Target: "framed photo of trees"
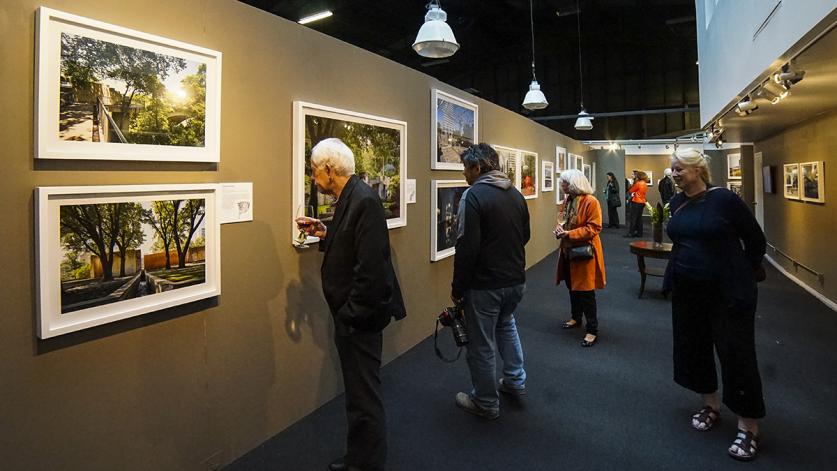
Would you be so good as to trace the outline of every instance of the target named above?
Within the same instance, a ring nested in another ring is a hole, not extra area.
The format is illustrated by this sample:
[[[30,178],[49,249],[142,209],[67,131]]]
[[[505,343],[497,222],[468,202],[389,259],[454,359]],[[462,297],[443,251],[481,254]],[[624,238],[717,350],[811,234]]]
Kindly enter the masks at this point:
[[[77,159],[216,162],[220,160],[220,123],[221,53],[216,51],[42,7],[37,12],[35,112],[35,157],[41,159]]]
[[[431,261],[438,261],[455,254],[455,248],[458,232],[458,212],[461,198],[469,186],[465,180],[433,180],[431,184]]]
[[[216,217],[216,184],[185,184],[181,185],[153,185],[40,187],[35,190],[36,220],[36,252],[38,337],[44,339],[214,296],[220,295],[220,259],[219,226]]]
[[[334,215],[336,200],[331,196],[320,193],[311,176],[310,160],[312,147],[325,138],[339,138],[353,151],[355,162],[355,173],[368,185],[375,189],[382,203],[389,228],[407,226],[407,211],[406,194],[401,183],[406,178],[407,164],[407,122],[303,102],[294,102],[293,175],[293,201],[295,216],[305,215],[328,221]],[[296,225],[292,224],[293,241],[298,235]],[[305,243],[317,242],[317,238],[309,236]]]
[[[478,105],[433,88],[431,95],[432,124],[431,129],[431,170],[463,170],[463,165],[460,160],[461,153],[470,146],[478,142]]]

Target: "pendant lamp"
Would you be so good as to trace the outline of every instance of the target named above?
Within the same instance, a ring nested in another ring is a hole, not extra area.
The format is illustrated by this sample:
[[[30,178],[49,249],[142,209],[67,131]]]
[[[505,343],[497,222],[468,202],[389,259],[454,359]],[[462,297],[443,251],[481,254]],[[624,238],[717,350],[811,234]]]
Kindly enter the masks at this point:
[[[533,79],[529,86],[529,89],[524,98],[522,105],[525,108],[531,110],[539,110],[547,107],[548,103],[544,94],[541,90],[535,75],[535,59],[534,36],[533,11],[532,0],[530,0],[530,24],[532,39],[532,71]]]
[[[438,0],[434,0],[432,3],[428,4],[428,11],[425,16],[425,22],[421,27],[415,40],[412,47],[420,56],[430,58],[444,58],[452,56],[460,47],[449,25],[446,23],[447,15],[438,2]]]
[[[580,97],[580,102],[581,108],[574,126],[576,130],[585,131],[593,129],[592,121],[594,118],[587,113],[583,104],[583,87],[582,64],[581,31],[580,21],[581,13],[579,2],[580,1],[576,0],[577,6],[577,17],[579,62],[579,75]]]

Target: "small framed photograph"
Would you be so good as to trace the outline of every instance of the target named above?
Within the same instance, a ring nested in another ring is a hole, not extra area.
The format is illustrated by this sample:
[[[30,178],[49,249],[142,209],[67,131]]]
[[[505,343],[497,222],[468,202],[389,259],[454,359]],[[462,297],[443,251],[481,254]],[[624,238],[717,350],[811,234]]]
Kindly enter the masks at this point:
[[[563,192],[560,181],[561,172],[556,172],[555,175],[556,183],[555,188],[556,186],[556,205],[562,205],[567,195]]]
[[[567,151],[565,147],[556,146],[556,171],[560,172],[568,169],[567,155]]]
[[[521,188],[521,156],[522,152],[520,150],[497,145],[493,145],[493,147],[498,154],[499,160],[500,170],[507,175],[516,188]]]
[[[590,182],[593,190],[595,193],[596,189],[596,183],[597,175],[596,166],[596,162],[592,162],[591,167],[591,178]]]
[[[740,152],[733,154],[727,154],[727,180],[738,180],[742,179],[741,156]]]
[[[432,180],[431,186],[431,261],[438,261],[451,256],[455,254],[455,249],[458,233],[458,212],[461,199],[468,187],[466,180]]]
[[[538,154],[526,151],[521,151],[521,175],[519,188],[525,199],[536,199],[538,196]]]
[[[544,192],[549,192],[554,191],[554,179],[555,175],[554,168],[554,163],[550,161],[542,161],[541,166],[542,164],[542,186],[541,190]]]
[[[764,193],[768,193],[772,194],[776,192],[774,184],[774,175],[773,166],[763,166],[762,169],[763,189]]]
[[[742,186],[742,182],[740,181],[728,181],[727,184],[727,188],[738,196],[743,199]]]
[[[44,339],[215,296],[220,294],[220,238],[217,214],[217,184],[186,184],[182,185],[153,185],[40,187],[35,190],[36,238],[37,336]]]
[[[125,161],[171,161],[220,162],[221,52],[66,13],[40,6],[37,14],[35,92],[35,159],[89,159]]]
[[[582,164],[582,172],[585,177],[592,186],[592,169],[591,165],[586,164]]]
[[[799,164],[794,163],[792,164],[783,164],[783,171],[784,197],[788,199],[799,200],[800,198],[799,175]]]
[[[459,156],[465,149],[478,142],[478,105],[454,96],[433,88],[431,95],[432,124],[431,129],[431,170],[464,170]]]
[[[817,161],[815,162],[799,163],[799,171],[801,175],[800,186],[801,199],[804,201],[819,203],[825,203],[824,168],[824,161]]]

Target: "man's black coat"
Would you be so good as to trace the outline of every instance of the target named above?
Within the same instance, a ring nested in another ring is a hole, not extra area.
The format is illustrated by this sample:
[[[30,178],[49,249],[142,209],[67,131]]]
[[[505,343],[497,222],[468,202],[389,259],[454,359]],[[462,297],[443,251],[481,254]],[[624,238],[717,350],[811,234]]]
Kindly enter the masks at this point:
[[[380,200],[374,190],[359,179],[356,175],[352,175],[341,193],[332,222],[328,227],[324,243],[320,247],[325,253],[321,271],[323,291],[339,333],[349,332],[353,329],[369,332],[381,331],[390,321],[391,316],[397,319],[405,318],[406,312],[401,291],[392,265],[386,218]]]

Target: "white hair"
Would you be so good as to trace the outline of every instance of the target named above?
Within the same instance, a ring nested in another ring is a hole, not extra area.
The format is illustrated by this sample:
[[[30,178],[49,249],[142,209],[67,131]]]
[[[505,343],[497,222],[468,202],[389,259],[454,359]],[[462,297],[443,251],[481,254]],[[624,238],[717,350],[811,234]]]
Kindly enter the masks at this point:
[[[355,173],[355,164],[353,152],[343,141],[337,138],[328,138],[321,141],[314,146],[311,152],[311,163],[319,168],[327,165],[333,169],[336,175],[341,176],[349,176]]]
[[[664,175],[667,176],[671,176],[671,174],[672,172],[670,167],[668,167],[664,169]]]
[[[584,175],[582,171],[575,169],[570,169],[561,172],[560,180],[567,183],[569,186],[569,193],[576,195],[592,194],[593,190],[590,183]]]
[[[679,162],[685,166],[690,167],[697,168],[702,179],[705,183],[710,184],[711,176],[709,169],[709,165],[710,157],[699,151],[700,150],[690,148],[677,150],[671,155],[671,163]]]

